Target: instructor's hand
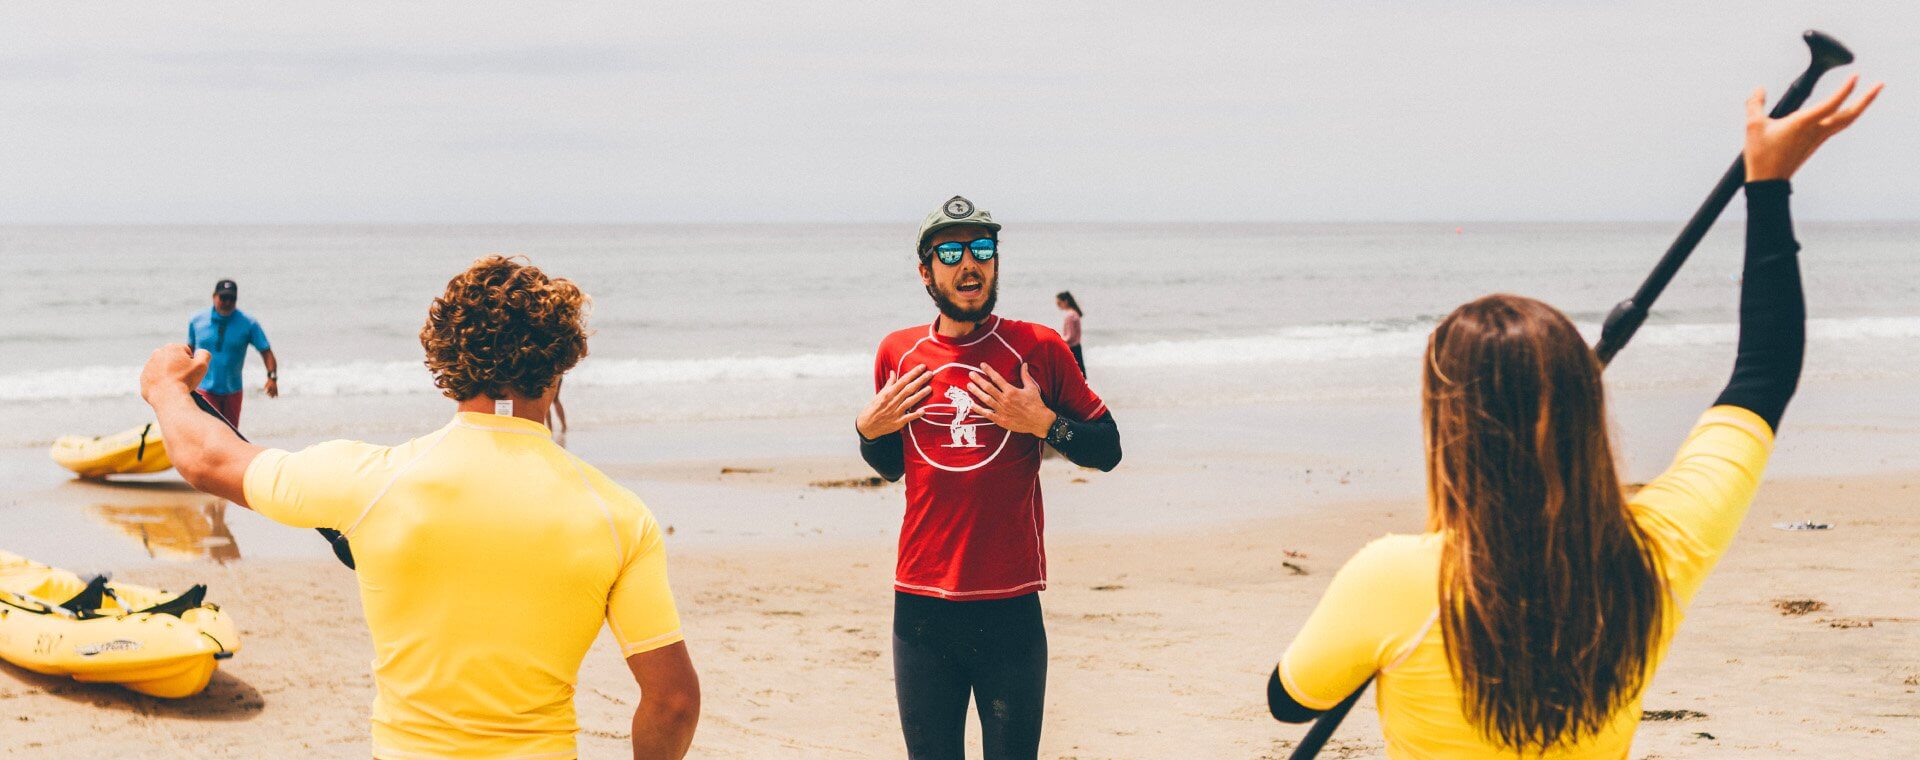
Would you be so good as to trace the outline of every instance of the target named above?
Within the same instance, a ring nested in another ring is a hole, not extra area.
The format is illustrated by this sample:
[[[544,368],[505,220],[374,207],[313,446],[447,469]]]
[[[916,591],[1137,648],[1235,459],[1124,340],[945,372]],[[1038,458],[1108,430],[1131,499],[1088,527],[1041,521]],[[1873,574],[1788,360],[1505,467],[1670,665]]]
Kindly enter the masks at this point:
[[[205,350],[194,351],[185,344],[166,344],[154,351],[142,371],[140,381],[142,397],[152,405],[160,395],[176,391],[191,393],[207,372],[211,354]]]
[[[983,367],[985,374],[975,372],[970,374],[969,390],[979,402],[974,408],[985,418],[1006,430],[1045,438],[1058,415],[1045,404],[1038,390],[1038,385],[1024,362],[1021,366],[1022,386],[1014,386],[989,365]]]
[[[917,365],[905,375],[892,374],[887,382],[875,395],[856,420],[857,431],[865,439],[871,441],[891,434],[924,415],[925,409],[915,408],[932,391],[929,385],[932,375],[924,365]]]
[[[1747,102],[1747,121],[1744,153],[1747,181],[1786,180],[1829,138],[1851,125],[1875,99],[1884,86],[1876,82],[1856,103],[1845,105],[1858,81],[1858,74],[1852,76],[1829,98],[1813,107],[1800,110],[1778,119],[1768,118],[1764,89],[1756,89]]]
[[[264,391],[269,398],[277,398],[279,391],[277,379],[270,378],[265,382]]]

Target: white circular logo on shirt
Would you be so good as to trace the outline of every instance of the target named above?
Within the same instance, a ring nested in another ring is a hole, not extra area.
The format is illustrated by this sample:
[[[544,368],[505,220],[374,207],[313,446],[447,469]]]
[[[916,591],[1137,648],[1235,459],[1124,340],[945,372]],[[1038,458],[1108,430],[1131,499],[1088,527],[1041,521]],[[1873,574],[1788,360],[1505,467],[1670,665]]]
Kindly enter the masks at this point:
[[[958,363],[950,363],[932,371],[930,383],[934,390],[920,406],[927,413],[906,427],[909,441],[924,460],[938,469],[956,472],[971,471],[992,462],[1005,448],[1012,434],[980,415],[975,399],[967,387],[971,373],[982,372],[980,367]]]

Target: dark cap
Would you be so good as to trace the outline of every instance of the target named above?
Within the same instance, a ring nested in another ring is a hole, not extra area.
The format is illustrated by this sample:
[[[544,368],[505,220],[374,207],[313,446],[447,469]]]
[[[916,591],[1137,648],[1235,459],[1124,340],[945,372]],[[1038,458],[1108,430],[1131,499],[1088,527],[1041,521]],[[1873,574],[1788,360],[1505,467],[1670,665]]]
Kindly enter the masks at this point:
[[[230,279],[222,279],[217,282],[212,293],[216,296],[229,296],[237,298],[237,283]]]

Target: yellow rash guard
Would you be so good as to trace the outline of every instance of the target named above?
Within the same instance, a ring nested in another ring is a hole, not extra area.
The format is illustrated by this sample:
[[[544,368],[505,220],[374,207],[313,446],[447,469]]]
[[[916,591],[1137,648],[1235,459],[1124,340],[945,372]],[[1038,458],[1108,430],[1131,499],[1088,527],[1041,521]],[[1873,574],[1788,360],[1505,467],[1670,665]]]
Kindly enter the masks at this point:
[[[463,412],[437,432],[391,448],[344,440],[323,443],[299,452],[265,451],[250,464],[243,483],[249,506],[281,524],[341,530],[352,541],[365,616],[374,644],[373,752],[380,758],[561,758],[575,755],[574,687],[578,670],[604,619],[627,657],[683,640],[668,583],[662,532],[638,497],[553,443],[545,426],[520,418]]]
[[[1364,547],[1340,571],[1279,664],[1280,679],[1289,694],[1304,707],[1328,710],[1377,672],[1377,706],[1391,758],[1516,758],[1514,751],[1489,743],[1465,716],[1463,695],[1449,668],[1437,619],[1441,536],[1430,534],[1385,536]],[[1773,444],[1773,433],[1762,418],[1743,408],[1720,405],[1704,413],[1667,471],[1630,499],[1629,509],[1657,552],[1673,604],[1668,604],[1665,634],[1647,667],[1656,668],[1695,593],[1729,546],[1752,501]],[[1625,758],[1642,711],[1637,694],[1598,734],[1548,750],[1546,758]]]

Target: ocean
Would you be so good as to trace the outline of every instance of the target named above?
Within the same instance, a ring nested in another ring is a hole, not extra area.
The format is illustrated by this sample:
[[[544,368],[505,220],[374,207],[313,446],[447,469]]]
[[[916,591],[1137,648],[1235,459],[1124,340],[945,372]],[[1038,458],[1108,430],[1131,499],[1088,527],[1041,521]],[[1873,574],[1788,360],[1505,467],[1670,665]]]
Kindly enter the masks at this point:
[[[739,486],[710,480],[720,466],[796,468],[829,479],[865,475],[852,444],[852,419],[871,393],[872,350],[886,332],[928,321],[935,312],[916,278],[910,225],[653,227],[0,227],[0,264],[10,276],[0,304],[0,483],[0,545],[47,561],[97,569],[154,559],[327,558],[325,542],[190,491],[171,474],[99,484],[77,481],[46,458],[54,437],[115,433],[152,419],[137,394],[137,370],[154,347],[179,340],[220,277],[239,281],[241,307],[263,322],[282,366],[281,398],[264,397],[260,360],[250,356],[243,430],[258,444],[292,448],[335,437],[394,444],[442,426],[452,410],[424,369],[417,337],[429,302],[471,260],[490,251],[523,254],[553,274],[574,279],[593,297],[591,354],[565,381],[571,448],[641,493],[682,545],[889,539],[897,525],[898,495],[884,491],[809,500],[814,489]],[[1589,332],[1652,266],[1677,225],[1047,225],[1013,226],[1004,237],[999,314],[1058,326],[1053,293],[1070,288],[1082,302],[1090,377],[1121,422],[1128,455],[1121,474],[1050,494],[1049,527],[1071,533],[1170,529],[1282,514],[1331,497],[1404,499],[1421,488],[1417,388],[1423,344],[1435,321],[1461,302],[1496,290],[1536,296],[1562,308]],[[1920,465],[1920,365],[1919,225],[1803,225],[1800,234],[1811,317],[1808,369],[1775,475],[1900,471]],[[1725,379],[1734,354],[1740,244],[1737,226],[1709,239],[1607,374],[1622,456],[1632,477],[1650,477]],[[1134,488],[1187,494],[1180,505],[1127,499]]]
[[[612,226],[0,227],[0,260],[10,281],[0,302],[0,404],[0,447],[42,448],[59,434],[105,434],[146,421],[136,388],[137,369],[155,346],[183,340],[188,317],[207,306],[213,282],[230,276],[240,284],[240,307],[262,322],[281,362],[281,399],[265,399],[259,359],[249,358],[245,428],[256,437],[302,440],[341,435],[394,441],[439,425],[449,410],[421,363],[417,336],[428,304],[455,272],[487,252],[522,254],[554,275],[572,278],[593,297],[591,355],[566,381],[569,417],[580,428],[631,422],[843,415],[850,419],[868,394],[873,347],[890,330],[928,321],[934,312],[915,274],[911,224],[890,225]],[[1679,225],[1651,224],[1011,225],[1003,236],[999,314],[1058,326],[1053,293],[1071,289],[1083,305],[1090,376],[1117,406],[1411,395],[1426,334],[1438,319],[1462,301],[1497,290],[1543,298],[1592,331],[1613,303],[1633,291]],[[1810,375],[1920,377],[1920,224],[1802,224],[1800,231],[1812,329]],[[1609,378],[1614,384],[1677,385],[1718,383],[1731,363],[1740,263],[1739,220],[1726,220],[1693,257]]]

